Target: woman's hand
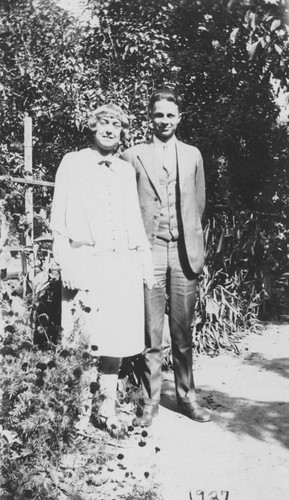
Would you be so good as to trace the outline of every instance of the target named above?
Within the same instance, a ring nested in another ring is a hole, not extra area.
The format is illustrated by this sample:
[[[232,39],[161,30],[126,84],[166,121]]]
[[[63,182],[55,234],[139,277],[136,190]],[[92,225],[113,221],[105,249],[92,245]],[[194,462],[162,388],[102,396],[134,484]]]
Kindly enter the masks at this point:
[[[143,251],[139,250],[138,253],[140,255],[142,266],[143,279],[144,283],[149,290],[153,288],[157,283],[156,279],[154,275],[153,267],[151,250],[147,250]]]
[[[81,279],[82,275],[79,263],[78,264],[76,260],[74,251],[72,250],[72,246],[68,238],[64,236],[57,232],[53,234],[54,238],[53,249],[54,256],[56,263],[60,266],[62,283],[64,287],[74,290],[81,289]]]
[[[148,277],[147,277],[143,279],[144,281],[144,283],[148,290],[150,290],[156,286],[157,284],[157,282],[154,276],[155,275]]]
[[[74,275],[73,271],[66,269],[62,267],[61,272],[61,278],[63,286],[67,288],[72,290],[76,290],[81,288],[79,282],[79,281],[75,275]]]

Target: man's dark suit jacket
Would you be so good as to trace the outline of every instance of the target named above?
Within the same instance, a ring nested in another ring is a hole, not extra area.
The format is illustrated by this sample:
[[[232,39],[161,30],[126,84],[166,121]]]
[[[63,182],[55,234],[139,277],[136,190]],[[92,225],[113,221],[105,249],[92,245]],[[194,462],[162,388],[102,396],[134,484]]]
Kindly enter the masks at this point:
[[[185,245],[190,266],[193,272],[197,274],[202,270],[204,259],[204,239],[201,221],[205,205],[205,184],[203,164],[201,153],[196,147],[188,145],[180,141],[176,140],[179,191],[180,195],[180,208],[183,227]],[[143,219],[147,235],[153,247],[158,231],[161,207],[158,167],[159,160],[152,141],[151,142],[134,146],[125,151],[122,158],[133,165],[136,171],[139,199]]]

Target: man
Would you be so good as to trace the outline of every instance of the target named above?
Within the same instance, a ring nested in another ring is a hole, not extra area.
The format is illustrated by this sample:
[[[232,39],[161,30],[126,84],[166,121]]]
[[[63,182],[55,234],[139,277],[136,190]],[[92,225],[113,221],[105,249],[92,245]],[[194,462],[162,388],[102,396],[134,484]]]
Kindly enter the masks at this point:
[[[157,285],[150,290],[145,289],[146,329],[146,349],[143,356],[142,378],[143,402],[142,414],[134,419],[134,425],[149,426],[157,413],[161,395],[162,337],[166,304],[166,295],[168,295],[169,320],[176,394],[180,411],[188,417],[199,422],[211,421],[210,413],[197,405],[192,369],[192,340],[191,325],[194,311],[197,280],[197,275],[202,269],[204,256],[201,220],[205,205],[205,186],[202,156],[198,149],[178,141],[174,135],[181,117],[178,98],[172,90],[166,88],[156,91],[151,97],[149,109],[153,127],[153,138],[149,143],[137,145],[124,152],[123,158],[135,167],[141,211],[148,238],[152,246],[154,272]]]

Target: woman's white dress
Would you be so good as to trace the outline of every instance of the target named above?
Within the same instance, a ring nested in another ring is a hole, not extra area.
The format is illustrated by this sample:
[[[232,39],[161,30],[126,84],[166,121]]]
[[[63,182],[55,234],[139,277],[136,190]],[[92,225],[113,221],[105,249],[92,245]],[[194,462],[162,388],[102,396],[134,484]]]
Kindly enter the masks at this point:
[[[62,246],[58,244],[54,245],[55,257],[61,268],[71,268],[81,286],[79,291],[63,290],[62,311],[63,345],[77,347],[78,342],[83,340],[92,346],[96,355],[100,356],[121,357],[130,356],[141,352],[144,348],[144,308],[142,263],[144,254],[149,256],[150,249],[143,225],[139,206],[134,169],[131,165],[115,157],[109,157],[110,166],[100,163],[105,159],[96,151],[89,148],[65,155],[57,172],[52,210],[51,229],[66,243]]]

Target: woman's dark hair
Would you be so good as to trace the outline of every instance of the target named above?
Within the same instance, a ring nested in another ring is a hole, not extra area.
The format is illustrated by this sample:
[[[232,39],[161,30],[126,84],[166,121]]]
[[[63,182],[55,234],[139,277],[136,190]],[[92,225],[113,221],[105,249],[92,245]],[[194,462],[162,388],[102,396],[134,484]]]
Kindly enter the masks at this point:
[[[166,100],[170,102],[172,102],[178,106],[179,111],[181,111],[181,100],[179,96],[176,91],[167,87],[163,87],[165,88],[158,89],[153,93],[150,99],[149,104],[149,111],[151,114],[154,105],[157,101]]]

